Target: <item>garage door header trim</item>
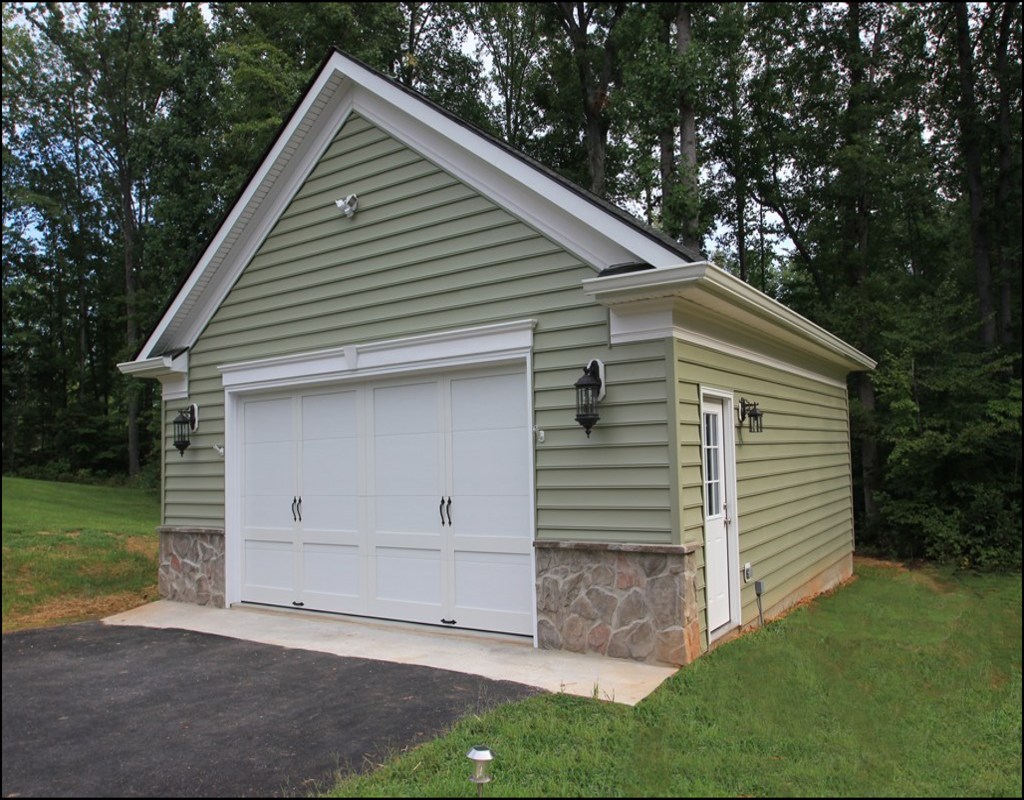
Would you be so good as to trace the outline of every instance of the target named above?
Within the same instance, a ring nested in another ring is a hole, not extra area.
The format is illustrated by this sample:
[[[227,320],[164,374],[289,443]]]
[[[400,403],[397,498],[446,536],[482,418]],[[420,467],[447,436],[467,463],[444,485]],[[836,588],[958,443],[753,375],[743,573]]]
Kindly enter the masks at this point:
[[[224,388],[229,391],[252,390],[357,379],[415,371],[489,363],[527,358],[530,354],[536,320],[528,319],[346,346],[323,350],[228,364],[218,366]]]

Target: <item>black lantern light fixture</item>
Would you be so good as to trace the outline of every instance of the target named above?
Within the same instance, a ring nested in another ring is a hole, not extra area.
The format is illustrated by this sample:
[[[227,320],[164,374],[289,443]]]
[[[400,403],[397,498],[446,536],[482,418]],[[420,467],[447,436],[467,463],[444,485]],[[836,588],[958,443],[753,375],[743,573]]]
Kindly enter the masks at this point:
[[[593,359],[583,369],[583,375],[575,382],[576,400],[576,421],[585,429],[588,439],[593,427],[600,418],[598,411],[598,404],[605,396],[605,378],[603,362],[597,359]]]
[[[184,452],[190,445],[190,434],[196,430],[198,425],[198,408],[196,404],[191,404],[180,411],[173,421],[174,437],[173,443],[183,457]]]
[[[741,426],[745,421],[748,422],[748,428],[750,433],[760,433],[763,429],[762,425],[763,413],[758,407],[758,403],[749,401],[742,397],[739,402],[739,422]]]

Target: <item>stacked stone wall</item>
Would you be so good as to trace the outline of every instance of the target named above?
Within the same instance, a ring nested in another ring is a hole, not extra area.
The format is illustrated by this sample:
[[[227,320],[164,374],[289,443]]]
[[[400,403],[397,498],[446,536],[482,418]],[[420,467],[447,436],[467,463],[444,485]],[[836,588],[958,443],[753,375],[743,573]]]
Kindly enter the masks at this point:
[[[201,605],[219,607],[225,607],[225,541],[223,529],[206,528],[160,527],[158,585],[160,595],[165,599]]]
[[[538,639],[539,647],[674,665],[688,664],[700,654],[700,631],[696,592],[696,566],[692,548],[673,546],[615,545],[575,542],[536,542],[537,556]]]

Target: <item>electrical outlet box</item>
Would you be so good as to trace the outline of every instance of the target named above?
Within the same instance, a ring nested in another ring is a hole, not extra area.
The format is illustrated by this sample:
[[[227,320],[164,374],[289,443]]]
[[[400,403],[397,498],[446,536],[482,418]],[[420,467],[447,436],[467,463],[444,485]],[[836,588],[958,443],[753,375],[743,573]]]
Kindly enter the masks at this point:
[[[743,572],[743,577],[745,582],[749,582],[753,576],[753,572],[751,562],[744,563]]]
[[[763,593],[763,581],[759,580],[755,582],[755,592],[757,596],[761,596]]]

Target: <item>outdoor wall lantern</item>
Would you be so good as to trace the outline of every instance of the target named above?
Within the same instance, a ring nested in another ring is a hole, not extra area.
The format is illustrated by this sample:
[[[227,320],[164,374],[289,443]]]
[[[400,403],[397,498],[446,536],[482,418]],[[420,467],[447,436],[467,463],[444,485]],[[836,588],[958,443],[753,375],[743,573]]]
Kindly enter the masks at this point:
[[[749,427],[749,433],[760,433],[763,429],[762,425],[763,413],[758,407],[758,403],[748,401],[742,397],[739,402],[739,422],[741,426],[747,420]]]
[[[576,398],[576,421],[585,429],[588,439],[593,427],[600,418],[598,412],[598,405],[605,395],[605,373],[604,364],[599,360],[595,359],[590,361],[588,365],[583,368],[583,375],[575,382]]]
[[[483,785],[490,782],[492,778],[490,771],[490,763],[493,759],[493,754],[486,746],[480,745],[476,745],[471,748],[467,755],[473,764],[473,772],[470,777],[470,781],[477,785],[477,793],[478,797],[482,796]]]
[[[173,443],[183,457],[184,452],[190,445],[190,434],[196,430],[198,426],[198,408],[196,404],[191,404],[180,411],[173,421],[174,435],[174,439]]]
[[[337,208],[348,218],[354,217],[353,216],[358,207],[358,197],[354,194],[350,194],[344,198],[335,201]]]

